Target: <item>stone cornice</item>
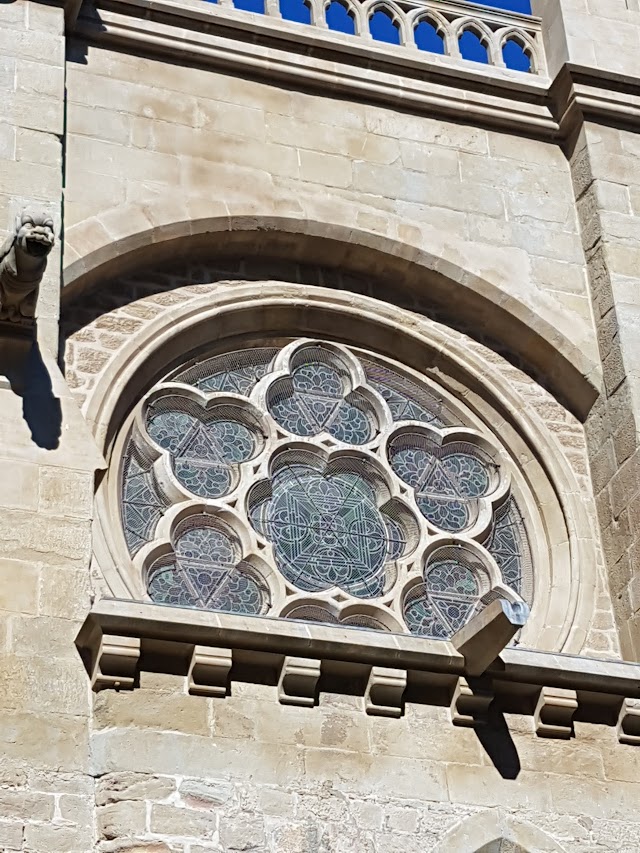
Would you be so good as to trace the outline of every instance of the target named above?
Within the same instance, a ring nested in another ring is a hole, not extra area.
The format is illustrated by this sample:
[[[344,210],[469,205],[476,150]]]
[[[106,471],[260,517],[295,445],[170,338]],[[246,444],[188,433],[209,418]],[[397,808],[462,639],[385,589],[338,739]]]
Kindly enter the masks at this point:
[[[197,0],[98,0],[95,8],[88,7],[76,22],[70,0],[68,32],[94,44],[121,48],[242,74],[315,91],[402,108],[416,113],[466,121],[559,142],[568,141],[583,119],[640,127],[640,80],[567,63],[553,81],[546,77],[471,63],[449,56],[430,55],[409,46],[398,47],[266,16],[247,14],[225,5],[207,4]],[[524,22],[539,29],[539,19],[479,8],[486,14],[493,13],[505,27]],[[463,8],[465,3],[447,2],[437,8]]]
[[[94,14],[81,15],[72,32],[93,44],[105,44],[207,66],[217,70],[248,73],[260,78],[353,99],[374,102],[421,113],[468,120],[492,126],[516,129],[539,136],[554,137],[560,129],[548,105],[548,78],[487,66],[445,56],[433,56],[405,47],[397,47],[262,16],[248,14],[206,3],[168,0],[100,0]]]
[[[469,637],[444,641],[287,620],[183,609],[105,598],[94,605],[75,640],[96,688],[132,689],[136,686],[138,669],[183,673],[189,679],[189,693],[222,697],[229,693],[230,680],[278,684],[280,701],[285,704],[314,705],[319,691],[344,692],[359,688],[369,715],[400,716],[406,701],[423,704],[450,705],[454,724],[479,725],[493,700],[510,713],[533,715],[539,736],[565,738],[571,735],[573,718],[618,725],[620,738],[624,743],[640,743],[638,704],[640,697],[640,664],[510,648],[505,648],[479,678],[468,653]],[[476,633],[482,645],[487,642],[486,623]],[[503,628],[502,643],[508,639]]]

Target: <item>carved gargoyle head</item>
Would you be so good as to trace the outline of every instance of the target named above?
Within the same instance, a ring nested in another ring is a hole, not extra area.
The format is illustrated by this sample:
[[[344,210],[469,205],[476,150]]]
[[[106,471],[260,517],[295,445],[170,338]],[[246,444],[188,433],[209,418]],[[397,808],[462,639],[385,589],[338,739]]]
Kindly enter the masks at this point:
[[[16,217],[16,243],[25,253],[35,257],[46,257],[53,247],[55,239],[53,218],[44,212],[31,213],[24,211]]]

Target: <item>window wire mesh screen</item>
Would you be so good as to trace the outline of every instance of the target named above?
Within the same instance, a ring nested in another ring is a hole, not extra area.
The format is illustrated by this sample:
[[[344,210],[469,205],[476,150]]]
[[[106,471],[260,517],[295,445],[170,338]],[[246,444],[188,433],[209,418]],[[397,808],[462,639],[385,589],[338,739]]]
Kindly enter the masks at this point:
[[[491,525],[474,550],[455,545],[421,557],[432,533],[425,533],[424,522],[453,537],[470,532],[502,476],[494,457],[472,440],[447,442],[445,428],[465,425],[437,389],[375,358],[332,344],[302,341],[280,346],[257,346],[204,358],[172,372],[140,405],[141,428],[132,429],[125,449],[120,478],[120,511],[125,542],[132,558],[142,551],[148,595],[157,604],[278,616],[288,595],[305,592],[319,600],[286,610],[287,618],[379,630],[395,630],[401,612],[405,631],[429,637],[448,637],[500,593],[491,587],[488,554],[496,561],[503,584],[531,603],[534,574],[525,522],[513,495],[491,510]],[[157,540],[158,523],[189,501],[207,504],[208,512],[195,511],[173,527],[168,538]],[[246,534],[214,520],[228,506]],[[385,453],[384,435],[391,436]],[[340,611],[348,602],[348,617]]]

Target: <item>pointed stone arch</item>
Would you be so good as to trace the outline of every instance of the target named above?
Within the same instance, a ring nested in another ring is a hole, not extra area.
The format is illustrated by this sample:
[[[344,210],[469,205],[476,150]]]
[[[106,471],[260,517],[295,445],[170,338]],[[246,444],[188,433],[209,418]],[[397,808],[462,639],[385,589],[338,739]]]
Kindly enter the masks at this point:
[[[433,849],[432,853],[565,853],[564,849],[553,838],[530,822],[518,819],[499,810],[487,810],[467,818],[452,828]]]

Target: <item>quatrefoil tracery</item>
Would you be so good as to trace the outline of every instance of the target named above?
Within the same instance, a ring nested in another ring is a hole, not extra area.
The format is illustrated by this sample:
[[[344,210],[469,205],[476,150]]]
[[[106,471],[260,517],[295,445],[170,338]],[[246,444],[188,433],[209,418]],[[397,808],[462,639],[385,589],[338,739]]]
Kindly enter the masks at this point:
[[[155,527],[161,543],[142,547],[135,561],[143,568],[151,598],[176,605],[257,613],[271,609],[289,617],[319,620],[323,611],[334,623],[397,630],[406,624],[412,632],[435,637],[449,635],[490,595],[510,595],[492,558],[470,539],[485,541],[509,492],[509,481],[498,465],[499,452],[472,430],[442,426],[411,399],[383,385],[371,388],[362,365],[352,353],[339,345],[303,340],[283,347],[268,367],[242,367],[242,387],[229,393],[227,381],[198,379],[198,389],[185,383],[187,371],[148,394],[136,417],[134,454],[152,460],[150,474],[168,511],[155,514],[147,526]],[[457,600],[453,569],[437,568],[428,554],[440,531],[462,535],[473,556],[461,571],[468,587]],[[448,599],[437,589],[439,573],[451,581]],[[232,527],[214,521],[236,507]],[[294,601],[306,594],[308,602],[293,610]],[[123,519],[129,510],[123,490]],[[196,498],[204,503],[194,510]]]
[[[452,429],[436,430],[424,424],[403,426],[393,432],[386,441],[386,455],[392,470],[413,492],[417,507],[432,527],[450,533],[478,533],[490,524],[495,508],[504,502],[509,490],[509,478],[503,473],[495,460],[498,453],[489,443],[470,430],[456,428]]]

